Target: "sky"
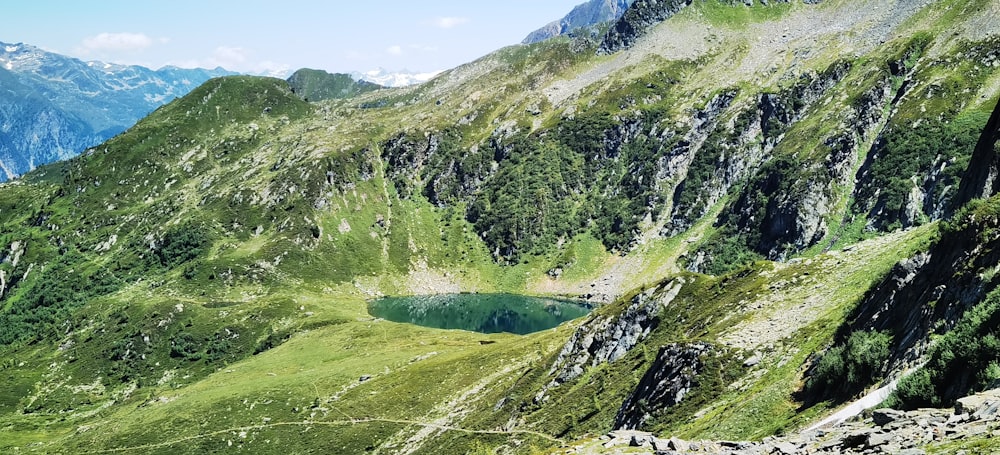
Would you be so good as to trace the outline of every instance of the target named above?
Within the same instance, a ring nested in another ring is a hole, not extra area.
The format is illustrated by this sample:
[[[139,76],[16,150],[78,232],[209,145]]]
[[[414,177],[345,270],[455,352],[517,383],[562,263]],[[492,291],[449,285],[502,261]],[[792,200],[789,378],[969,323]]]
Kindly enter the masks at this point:
[[[476,59],[502,47],[520,42],[528,33],[563,16],[583,0],[444,0],[378,1],[184,0],[162,1],[140,0],[36,0],[4,2],[0,42],[15,43],[21,42],[80,59],[142,65],[155,69],[168,65],[213,68],[220,66],[232,71],[260,74],[287,74],[301,67],[337,72],[365,71],[381,68],[393,71],[429,72],[448,69]]]

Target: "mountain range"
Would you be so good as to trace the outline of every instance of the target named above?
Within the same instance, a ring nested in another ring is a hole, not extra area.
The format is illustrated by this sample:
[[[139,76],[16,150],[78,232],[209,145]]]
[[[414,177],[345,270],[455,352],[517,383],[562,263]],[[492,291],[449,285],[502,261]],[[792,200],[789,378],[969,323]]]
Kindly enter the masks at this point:
[[[0,43],[0,80],[4,81],[0,94],[0,179],[5,180],[19,175],[40,165],[74,156],[86,148],[96,145],[123,131],[159,106],[185,94],[212,77],[234,74],[219,68],[213,70],[166,67],[155,71],[139,66],[125,66],[99,62],[86,62],[45,51],[31,45]]]
[[[1000,193],[1000,25],[993,0],[844,0],[765,2],[636,0],[617,18],[597,28],[498,50],[413,87],[360,87],[343,77],[306,69],[290,80],[248,76],[216,77],[152,112],[126,131],[65,161],[44,165],[0,187],[0,450],[5,453],[510,453],[873,453],[997,453],[1000,443],[993,434],[1000,411]],[[489,300],[455,305],[443,324],[422,326],[376,312],[376,298],[424,296],[397,313],[441,317],[432,303],[446,297]],[[527,315],[559,321],[566,298],[587,315],[523,335],[490,331]],[[547,297],[530,311],[504,305],[510,294]]]
[[[543,27],[529,34],[521,43],[530,44],[546,40],[551,38],[568,34],[576,30],[609,22],[620,18],[628,8],[636,0],[591,0],[577,6],[568,14],[561,19],[550,23]]]
[[[355,72],[350,74],[355,80],[370,82],[385,87],[403,87],[422,83],[429,80],[440,73],[439,71],[424,73],[419,73],[405,70],[399,71],[390,71],[383,68],[363,72]]]

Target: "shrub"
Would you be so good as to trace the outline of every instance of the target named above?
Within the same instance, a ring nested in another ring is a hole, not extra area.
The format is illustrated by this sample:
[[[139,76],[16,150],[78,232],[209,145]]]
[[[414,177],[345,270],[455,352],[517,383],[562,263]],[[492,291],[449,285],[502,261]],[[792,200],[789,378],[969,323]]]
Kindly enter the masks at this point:
[[[210,245],[210,240],[200,227],[186,225],[166,233],[161,243],[155,253],[161,265],[169,269],[198,257]]]
[[[900,409],[914,409],[919,407],[948,405],[956,399],[973,391],[985,389],[1000,376],[1000,367],[996,364],[1000,356],[1000,341],[995,334],[995,329],[1000,323],[1000,289],[995,289],[981,302],[965,313],[953,329],[945,334],[932,348],[927,362],[920,370],[901,380],[897,389],[887,403]]]
[[[888,333],[875,331],[859,331],[851,334],[845,343],[835,345],[822,355],[816,363],[806,384],[805,393],[817,401],[825,399],[847,399],[857,394],[876,382],[884,373],[886,363],[889,357],[892,338]]]

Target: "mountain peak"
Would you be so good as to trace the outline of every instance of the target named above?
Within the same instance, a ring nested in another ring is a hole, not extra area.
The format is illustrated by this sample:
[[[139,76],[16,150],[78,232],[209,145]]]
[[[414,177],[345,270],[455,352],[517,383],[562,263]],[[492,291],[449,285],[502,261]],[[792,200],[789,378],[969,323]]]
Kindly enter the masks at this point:
[[[370,82],[385,87],[401,87],[419,84],[428,81],[441,73],[443,71],[436,71],[421,73],[410,71],[406,69],[398,71],[390,71],[382,67],[364,72],[354,72],[349,74],[357,80]]]
[[[155,71],[138,65],[124,65],[100,61],[84,61],[45,50],[36,46],[22,43],[0,43],[0,67],[10,72],[12,80],[4,83],[5,92],[0,97],[0,124],[17,125],[3,132],[7,135],[0,143],[0,158],[3,162],[3,178],[9,178],[55,160],[68,158],[123,131],[160,105],[185,94],[210,78],[233,73],[218,68],[214,70],[167,68]]]
[[[614,20],[622,16],[635,0],[591,0],[573,8],[566,16],[559,20],[554,21],[528,35],[521,44],[530,44],[567,34],[579,28],[591,26]]]

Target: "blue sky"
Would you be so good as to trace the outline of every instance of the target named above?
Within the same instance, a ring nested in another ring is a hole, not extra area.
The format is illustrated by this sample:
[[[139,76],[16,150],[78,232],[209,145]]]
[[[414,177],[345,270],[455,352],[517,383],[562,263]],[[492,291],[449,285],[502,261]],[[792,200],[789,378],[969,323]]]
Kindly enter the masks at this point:
[[[99,60],[158,68],[165,65],[213,67],[222,66],[234,71],[264,73],[310,67],[334,72],[363,71],[379,68],[425,72],[447,69],[475,59],[501,47],[517,43],[531,31],[561,17],[584,0],[346,1],[214,0],[124,1],[37,0],[8,2],[3,6],[4,24],[0,31],[0,41],[10,43],[22,42],[86,60]]]

